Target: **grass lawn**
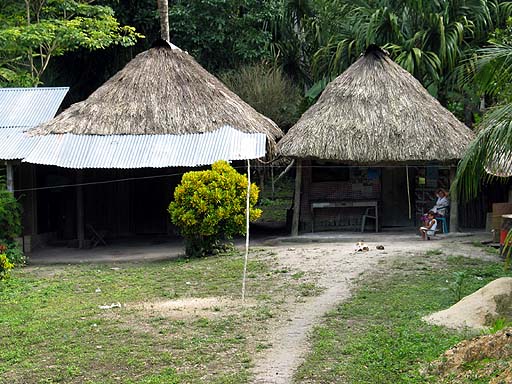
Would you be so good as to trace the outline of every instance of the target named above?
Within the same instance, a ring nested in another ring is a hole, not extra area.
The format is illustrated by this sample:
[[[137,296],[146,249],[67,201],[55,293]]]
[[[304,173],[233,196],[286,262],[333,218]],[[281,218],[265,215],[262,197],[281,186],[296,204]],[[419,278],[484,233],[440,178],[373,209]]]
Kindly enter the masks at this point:
[[[245,383],[248,378],[252,354],[259,348],[265,348],[264,332],[288,295],[299,297],[304,282],[291,276],[297,271],[273,270],[271,253],[269,262],[251,261],[248,267],[248,305],[243,307],[239,304],[243,258],[237,254],[200,259],[120,264],[79,265],[36,267],[14,270],[10,280],[0,285],[0,383],[7,383],[235,383]],[[230,309],[221,305],[199,310],[195,314],[171,316],[142,309],[140,303],[151,303],[177,299],[221,297],[234,299],[234,304]],[[100,305],[122,302],[122,308],[100,309]]]
[[[313,348],[295,376],[296,383],[329,383],[386,384],[436,382],[435,378],[425,378],[419,373],[426,363],[437,358],[446,350],[471,335],[446,330],[440,327],[428,325],[421,320],[422,316],[448,307],[456,302],[457,289],[461,288],[463,296],[473,292],[494,279],[505,275],[502,264],[491,263],[468,258],[447,256],[438,251],[431,251],[423,256],[397,261],[378,272],[363,277],[353,297],[326,316],[322,325],[315,328],[311,338]],[[458,279],[463,283],[458,286],[454,282]]]

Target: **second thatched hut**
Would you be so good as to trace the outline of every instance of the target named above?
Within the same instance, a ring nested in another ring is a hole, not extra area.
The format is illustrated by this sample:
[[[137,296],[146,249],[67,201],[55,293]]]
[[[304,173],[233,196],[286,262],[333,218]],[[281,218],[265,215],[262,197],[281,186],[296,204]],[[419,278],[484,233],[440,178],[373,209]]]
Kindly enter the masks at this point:
[[[293,232],[297,233],[298,229],[337,228],[360,229],[364,214],[368,219],[378,215],[378,220],[367,220],[377,230],[382,226],[411,226],[424,211],[435,202],[434,194],[437,188],[449,189],[456,164],[475,135],[446,109],[409,73],[398,65],[380,47],[370,46],[362,56],[341,75],[328,85],[316,104],[308,109],[278,144],[278,151],[281,155],[298,159],[300,165],[297,174]],[[452,204],[452,227],[456,228],[457,204]]]

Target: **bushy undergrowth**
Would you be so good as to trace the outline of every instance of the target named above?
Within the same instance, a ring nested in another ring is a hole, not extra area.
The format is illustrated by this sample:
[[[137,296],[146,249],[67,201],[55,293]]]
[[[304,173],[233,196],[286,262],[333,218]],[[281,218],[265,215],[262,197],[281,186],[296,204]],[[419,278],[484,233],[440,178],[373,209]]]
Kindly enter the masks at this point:
[[[3,280],[9,277],[10,270],[14,267],[14,264],[10,262],[6,255],[4,254],[0,254],[0,280]]]
[[[23,265],[25,262],[25,258],[18,243],[16,242],[16,238],[21,235],[22,230],[21,217],[21,206],[12,193],[6,189],[5,183],[0,178],[0,254],[4,255],[10,264],[19,265]]]

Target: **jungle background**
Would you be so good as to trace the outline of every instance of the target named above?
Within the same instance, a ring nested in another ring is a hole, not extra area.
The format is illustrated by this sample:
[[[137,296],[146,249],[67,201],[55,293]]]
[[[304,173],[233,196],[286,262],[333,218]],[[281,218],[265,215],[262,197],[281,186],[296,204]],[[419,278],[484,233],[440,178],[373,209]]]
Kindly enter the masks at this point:
[[[469,126],[479,122],[486,108],[509,100],[509,86],[496,87],[496,80],[490,70],[482,71],[479,59],[489,54],[488,49],[510,50],[512,35],[512,2],[496,0],[401,0],[192,0],[188,1],[170,0],[169,7],[171,41],[194,56],[199,63],[216,75],[260,112],[272,118],[286,131],[317,98],[327,83],[354,62],[369,44],[377,44],[384,47],[395,61],[411,73],[444,105]],[[85,98],[141,51],[146,50],[159,35],[158,9],[156,0],[109,0],[87,1],[63,0],[0,0],[0,86],[71,86],[65,106]]]

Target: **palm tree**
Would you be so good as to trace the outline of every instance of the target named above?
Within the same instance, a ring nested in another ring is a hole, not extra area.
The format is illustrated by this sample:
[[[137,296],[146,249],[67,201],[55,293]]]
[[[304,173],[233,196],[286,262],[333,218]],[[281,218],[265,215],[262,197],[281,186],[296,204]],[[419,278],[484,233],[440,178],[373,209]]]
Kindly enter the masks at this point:
[[[512,2],[497,0],[440,0],[436,1],[408,0],[336,0],[332,2],[333,9],[341,9],[343,17],[339,19],[339,29],[313,56],[313,70],[317,80],[327,75],[336,76],[349,66],[369,44],[377,44],[390,51],[392,58],[417,78],[443,101],[445,95],[437,94],[436,90],[444,90],[447,82],[457,83],[451,77],[460,62],[470,57],[478,45],[487,41],[489,33],[512,12]]]
[[[482,182],[512,176],[512,41],[508,43],[497,43],[490,47],[480,51],[478,80],[482,88],[488,95],[493,96],[501,100],[498,104],[487,112],[478,128],[477,136],[459,165],[456,179],[458,188],[466,199],[476,197]]]

